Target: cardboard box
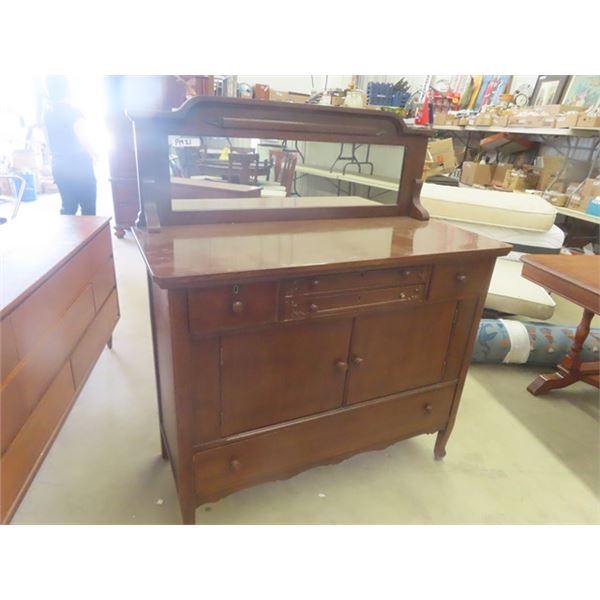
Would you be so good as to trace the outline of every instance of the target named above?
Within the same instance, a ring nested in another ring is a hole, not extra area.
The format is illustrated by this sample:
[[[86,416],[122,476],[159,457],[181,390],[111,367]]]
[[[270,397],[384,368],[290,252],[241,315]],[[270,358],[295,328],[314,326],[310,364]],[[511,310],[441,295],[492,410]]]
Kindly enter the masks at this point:
[[[543,191],[562,169],[565,161],[563,157],[556,155],[548,155],[546,156],[539,156],[536,160],[536,165],[539,170],[540,178],[538,184],[537,189]],[[565,187],[567,182],[582,180],[587,175],[589,168],[587,161],[569,161],[559,179]]]
[[[493,173],[493,169],[492,165],[472,162],[464,162],[462,167],[461,182],[467,185],[488,186],[491,182]]]
[[[580,116],[580,112],[570,112],[568,113],[564,113],[557,116],[555,122],[555,128],[571,128],[577,126],[578,120]]]
[[[600,179],[586,179],[580,189],[576,193],[571,194],[568,206],[576,210],[586,211],[589,204],[595,198],[600,197]]]
[[[503,188],[508,188],[510,183],[511,173],[513,169],[513,165],[506,163],[500,163],[495,166],[491,183],[492,186]]]
[[[542,197],[547,201],[555,206],[563,207],[567,205],[568,201],[568,194],[550,191],[543,194]]]
[[[296,103],[306,103],[306,101],[310,98],[310,94],[303,94],[291,92],[287,92],[288,97],[288,101]],[[343,102],[343,96],[342,98],[342,104]]]
[[[289,100],[288,93],[286,92],[282,92],[274,90],[271,87],[269,90],[269,100],[274,101],[281,101],[286,102]]]
[[[585,113],[580,115],[577,121],[577,127],[596,128],[600,128],[600,113],[598,114]]]
[[[486,112],[482,112],[477,115],[474,120],[474,125],[481,127],[492,126],[492,115]]]
[[[270,86],[265,84],[255,84],[254,89],[254,98],[261,100],[270,100]]]
[[[428,143],[427,149],[426,160],[431,161],[442,166],[443,172],[450,173],[457,165],[452,137],[447,139],[433,140]]]
[[[434,114],[433,121],[433,125],[440,126],[446,125],[447,117],[447,113],[441,112],[437,112]]]
[[[509,116],[507,115],[495,115],[492,117],[492,121],[491,125],[494,127],[508,127],[509,120]]]

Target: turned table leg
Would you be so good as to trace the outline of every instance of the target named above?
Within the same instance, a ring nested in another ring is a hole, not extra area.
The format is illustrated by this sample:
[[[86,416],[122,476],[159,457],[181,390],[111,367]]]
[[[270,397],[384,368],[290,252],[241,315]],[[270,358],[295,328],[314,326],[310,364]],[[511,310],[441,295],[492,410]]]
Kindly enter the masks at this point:
[[[558,365],[558,369],[555,373],[539,375],[526,389],[535,396],[544,394],[552,390],[565,387],[577,381],[582,380],[597,386],[597,376],[592,375],[595,368],[595,363],[588,363],[583,365],[581,361],[581,353],[585,340],[589,334],[590,326],[594,313],[588,309],[584,309],[582,320],[577,327],[574,341],[569,352]]]

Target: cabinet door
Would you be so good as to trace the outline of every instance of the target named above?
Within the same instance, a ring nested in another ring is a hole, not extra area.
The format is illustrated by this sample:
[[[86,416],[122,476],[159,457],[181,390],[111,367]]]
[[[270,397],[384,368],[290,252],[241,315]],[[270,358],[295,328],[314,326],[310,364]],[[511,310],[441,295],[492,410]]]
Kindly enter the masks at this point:
[[[455,309],[455,302],[424,305],[400,311],[357,317],[355,322],[350,355],[347,403],[351,404],[439,382],[442,378],[452,328]]]
[[[352,323],[352,319],[345,319],[289,325],[256,332],[222,336],[221,395],[222,414],[221,421],[222,435],[228,435],[336,408],[342,404]]]

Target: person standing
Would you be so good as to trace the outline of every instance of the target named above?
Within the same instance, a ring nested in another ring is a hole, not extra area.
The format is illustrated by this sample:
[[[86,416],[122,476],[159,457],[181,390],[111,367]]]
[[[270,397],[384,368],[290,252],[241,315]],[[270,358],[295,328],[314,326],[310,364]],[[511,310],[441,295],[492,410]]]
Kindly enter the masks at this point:
[[[94,159],[93,151],[85,133],[85,126],[82,112],[69,102],[69,88],[67,80],[64,76],[49,76],[46,81],[49,105],[44,115],[44,119],[48,142],[52,160],[52,173],[61,196],[62,203],[61,214],[68,215],[75,215],[81,206],[81,215],[95,215],[97,188],[93,165]]]

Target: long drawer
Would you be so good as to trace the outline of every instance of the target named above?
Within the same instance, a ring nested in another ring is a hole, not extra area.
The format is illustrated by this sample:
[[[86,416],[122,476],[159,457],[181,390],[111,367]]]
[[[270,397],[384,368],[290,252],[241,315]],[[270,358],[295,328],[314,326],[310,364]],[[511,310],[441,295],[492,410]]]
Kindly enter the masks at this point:
[[[286,321],[303,319],[344,313],[350,311],[373,308],[377,306],[393,306],[401,304],[418,302],[424,300],[425,290],[424,284],[398,287],[366,290],[334,294],[322,294],[318,296],[282,296],[281,320]]]
[[[213,501],[243,487],[263,481],[288,477],[310,465],[332,462],[366,449],[380,447],[406,437],[422,433],[432,433],[442,429],[447,421],[455,388],[453,384],[425,391],[406,393],[393,398],[355,406],[305,420],[221,446],[198,452],[194,455],[195,483],[198,502]]]
[[[363,289],[402,286],[409,284],[425,284],[428,280],[430,270],[429,266],[412,266],[397,269],[375,270],[364,270],[355,272],[320,276],[298,278],[282,282],[282,295],[287,296],[292,296]]]

